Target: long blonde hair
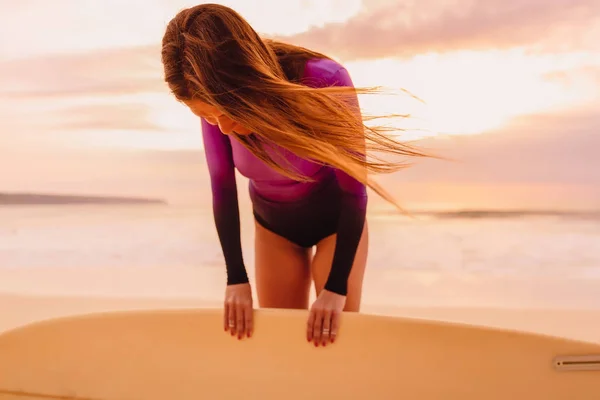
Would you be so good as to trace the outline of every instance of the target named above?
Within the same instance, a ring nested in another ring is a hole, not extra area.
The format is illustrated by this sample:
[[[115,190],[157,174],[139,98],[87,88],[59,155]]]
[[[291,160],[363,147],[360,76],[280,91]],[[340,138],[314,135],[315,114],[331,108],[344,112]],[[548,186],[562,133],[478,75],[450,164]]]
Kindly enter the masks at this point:
[[[328,87],[310,87],[301,82],[303,69],[309,59],[328,57],[315,51],[269,39],[262,39],[243,17],[229,7],[215,4],[203,4],[180,11],[169,23],[162,42],[162,58],[165,80],[174,96],[180,101],[199,100],[214,106],[221,110],[230,118],[257,135],[234,135],[248,150],[283,175],[302,181],[311,179],[273,161],[264,147],[264,143],[272,143],[303,158],[342,170],[369,187],[385,199],[401,209],[398,203],[379,185],[368,177],[368,173],[390,173],[405,167],[407,163],[396,161],[386,161],[378,155],[389,154],[396,156],[430,156],[407,145],[398,142],[386,133],[391,128],[366,126],[365,120],[390,116],[365,117],[360,111],[356,94],[376,92],[376,88]]]

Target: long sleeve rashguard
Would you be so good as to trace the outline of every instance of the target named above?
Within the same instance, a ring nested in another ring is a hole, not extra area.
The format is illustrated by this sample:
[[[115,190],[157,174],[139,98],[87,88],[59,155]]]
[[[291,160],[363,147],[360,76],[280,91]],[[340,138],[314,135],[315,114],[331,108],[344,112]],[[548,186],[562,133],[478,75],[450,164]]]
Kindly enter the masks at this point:
[[[325,289],[343,295],[347,295],[347,283],[365,222],[367,202],[366,186],[342,171],[304,160],[288,152],[283,151],[288,161],[302,173],[313,178],[315,182],[298,182],[281,175],[265,164],[234,139],[222,133],[218,126],[210,125],[202,118],[202,130],[204,146],[211,184],[214,220],[225,260],[228,285],[249,282],[242,254],[240,234],[240,217],[235,174],[236,169],[249,179],[252,190],[262,198],[269,199],[261,207],[270,207],[274,213],[283,212],[286,206],[295,202],[301,202],[310,195],[311,201],[304,212],[310,213],[310,206],[328,202],[327,198],[316,198],[311,194],[326,181],[334,180],[339,188],[339,202],[336,208],[329,211],[338,214],[336,232],[337,236],[332,265]],[[330,60],[320,59],[308,61],[304,77],[315,85],[327,85],[354,86],[345,68]],[[324,192],[325,197],[330,192]]]

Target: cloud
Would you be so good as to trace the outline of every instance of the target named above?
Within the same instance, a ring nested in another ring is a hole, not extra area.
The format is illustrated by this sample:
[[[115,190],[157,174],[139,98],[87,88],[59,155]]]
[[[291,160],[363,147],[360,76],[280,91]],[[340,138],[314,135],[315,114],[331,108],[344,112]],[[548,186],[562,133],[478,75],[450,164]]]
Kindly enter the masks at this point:
[[[181,9],[197,5],[198,0],[110,0],[94,1],[72,0],[28,0],[10,1],[0,1],[0,13],[2,20],[0,27],[0,59],[23,57],[28,55],[80,51],[103,48],[126,47],[159,43],[169,20]],[[361,0],[350,0],[217,0],[213,2],[232,7],[248,20],[258,32],[292,34],[304,31],[310,25],[335,21],[342,22],[359,11]]]
[[[12,58],[51,53],[83,51],[102,48],[127,47],[157,43],[162,35],[170,14],[177,10],[182,1],[173,0],[170,5],[160,1],[149,2],[142,0],[105,0],[101,1],[57,0],[50,1],[38,0],[27,0],[27,2],[0,2],[0,13],[3,17],[3,22],[0,27],[0,58]]]
[[[56,54],[9,61],[0,64],[0,96],[15,98],[50,97],[80,95],[90,96],[113,95],[146,92],[168,92],[162,76],[162,67],[160,63],[160,46],[139,46],[138,47],[100,50],[91,52],[68,54]]]
[[[596,193],[600,195],[600,159],[597,155],[597,150],[600,146],[600,104],[596,103],[584,110],[556,113],[548,113],[519,117],[503,128],[482,135],[440,137],[422,140],[417,145],[456,161],[424,160],[416,160],[414,166],[392,177],[398,181],[422,182],[433,181],[458,183],[497,184],[505,183],[520,184],[578,184],[596,188]]]
[[[162,131],[160,126],[152,122],[151,115],[152,109],[144,104],[98,104],[96,105],[86,105],[69,107],[55,112],[53,118],[57,121],[53,124],[49,124],[49,128],[64,131],[71,130],[75,131],[90,130],[129,130],[152,131]]]
[[[0,113],[3,130],[0,134],[0,140],[6,141],[5,145],[16,146],[28,141],[27,137],[33,134],[32,140],[39,140],[39,135],[49,133],[62,133],[92,131],[126,131],[165,132],[165,126],[159,124],[155,116],[155,110],[152,105],[139,102],[97,102],[87,104],[69,101],[59,102],[56,107],[32,111],[28,111],[26,107],[22,109],[16,108],[11,113],[7,112]]]
[[[443,3],[439,0],[428,0],[397,2],[367,0],[360,15],[334,24],[322,24],[301,34],[283,38],[346,58],[371,58],[398,55],[407,56],[426,51],[442,51],[497,47],[534,43],[549,35],[553,29],[562,33],[566,40],[575,41],[577,31],[589,30],[591,36],[595,29],[588,24],[596,15],[600,15],[600,1],[578,0],[570,3],[565,0],[493,0],[486,1],[456,0]],[[93,50],[52,54],[0,62],[0,97],[16,99],[23,98],[51,98],[71,96],[107,96],[147,92],[154,93],[169,93],[163,79],[159,44],[128,46],[121,44],[119,48]]]
[[[97,4],[75,0],[58,0],[51,2],[27,0],[28,2],[0,4],[0,13],[8,20],[0,26],[0,96],[15,98],[56,97],[75,95],[98,96],[145,92],[166,92],[160,61],[160,42],[167,22],[181,8],[198,4],[192,0],[158,0],[149,4],[143,0],[106,0]],[[343,21],[358,12],[360,0],[294,1],[264,0],[249,2],[242,0],[225,0],[216,2],[233,7],[249,20],[258,31],[291,33],[301,31],[311,24],[321,24],[331,21]],[[264,9],[269,10],[269,15],[265,15]]]
[[[548,81],[558,83],[566,87],[574,85],[583,82],[586,84],[600,87],[600,65],[584,65],[577,68],[557,70],[544,74],[543,78]],[[597,96],[600,100],[600,95]]]
[[[593,39],[600,32],[600,2],[596,0],[458,0],[444,1],[438,0],[398,1],[382,3],[378,0],[366,0],[363,12],[344,23],[332,23],[310,29],[300,34],[278,37],[285,40],[332,54],[343,59],[355,59],[397,56],[407,57],[422,53],[464,50],[501,49],[524,46],[543,51],[560,51],[578,49],[598,49],[598,41]],[[380,6],[371,8],[368,5],[376,3]]]

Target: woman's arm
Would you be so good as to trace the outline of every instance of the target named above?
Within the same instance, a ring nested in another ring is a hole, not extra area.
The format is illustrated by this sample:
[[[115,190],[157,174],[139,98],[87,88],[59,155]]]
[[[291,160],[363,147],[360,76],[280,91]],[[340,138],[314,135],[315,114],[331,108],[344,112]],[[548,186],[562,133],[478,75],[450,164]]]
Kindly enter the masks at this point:
[[[231,144],[229,138],[221,132],[218,126],[211,125],[201,118],[202,133],[205,152],[211,182],[213,214],[217,232],[225,260],[227,276],[227,284],[231,285],[249,282],[242,254],[240,231],[240,218],[234,165]]]
[[[336,245],[331,270],[324,289],[343,295],[347,295],[347,283],[362,234],[366,218],[367,202],[367,191],[365,185],[341,170],[336,170],[336,177],[343,193],[337,232]],[[333,84],[340,86],[348,86],[353,87],[353,83],[346,69],[340,68],[333,76]]]

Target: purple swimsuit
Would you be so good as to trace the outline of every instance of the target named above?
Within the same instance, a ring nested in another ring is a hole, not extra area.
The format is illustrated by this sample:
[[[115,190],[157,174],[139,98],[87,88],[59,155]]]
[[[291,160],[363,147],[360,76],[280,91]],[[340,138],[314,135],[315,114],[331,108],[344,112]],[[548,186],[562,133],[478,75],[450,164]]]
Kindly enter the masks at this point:
[[[203,140],[211,182],[214,218],[226,265],[228,285],[249,282],[243,260],[240,236],[240,223],[235,174],[235,169],[249,179],[249,190],[254,216],[260,225],[302,247],[310,248],[329,235],[337,234],[336,246],[331,271],[325,286],[327,290],[343,295],[347,295],[347,283],[365,222],[367,199],[366,186],[342,171],[305,160],[285,150],[278,149],[292,166],[303,174],[312,178],[314,182],[299,182],[285,177],[257,158],[233,138],[223,134],[217,125],[210,125],[202,118]],[[326,85],[354,86],[347,71],[338,63],[324,59],[317,59],[307,62],[304,77],[311,86]],[[273,152],[274,161],[279,157]]]

